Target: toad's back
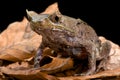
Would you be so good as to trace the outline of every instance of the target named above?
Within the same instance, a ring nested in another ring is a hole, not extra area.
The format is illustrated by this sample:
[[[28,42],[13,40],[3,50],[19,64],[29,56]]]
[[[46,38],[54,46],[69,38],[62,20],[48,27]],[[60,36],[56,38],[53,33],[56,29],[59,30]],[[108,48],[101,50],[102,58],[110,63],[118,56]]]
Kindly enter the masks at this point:
[[[75,32],[70,32],[68,31],[56,29],[54,30],[47,29],[39,31],[39,35],[40,33],[43,37],[42,44],[45,46],[49,47],[57,52],[62,51],[68,52],[69,53],[73,53],[73,51],[70,51],[77,47],[81,49],[81,47],[88,48],[93,47],[92,43],[93,44],[98,45],[95,47],[99,47],[100,43],[100,40],[98,38],[96,33],[92,27],[91,27],[83,21],[79,19],[76,19],[65,16],[65,17],[63,16],[64,19],[61,19],[63,18],[60,19],[64,21],[60,21],[60,25],[62,25],[74,31]],[[91,52],[91,49],[88,49],[88,52]]]
[[[58,44],[62,45],[71,46],[75,46],[77,47],[81,45],[81,44],[83,45],[87,42],[85,41],[90,41],[97,44],[99,41],[98,37],[96,33],[93,28],[88,25],[88,24],[83,21],[79,19],[75,19],[70,17],[64,16],[63,15],[59,21],[60,25],[64,25],[63,26],[68,28],[74,31],[74,32],[67,31],[63,30],[56,30],[58,29],[54,30],[50,30],[48,29],[40,32],[41,35],[42,33],[43,37],[43,41],[46,45],[50,45],[50,47],[53,47],[58,46],[56,45],[60,46]],[[53,46],[54,44],[55,46]]]

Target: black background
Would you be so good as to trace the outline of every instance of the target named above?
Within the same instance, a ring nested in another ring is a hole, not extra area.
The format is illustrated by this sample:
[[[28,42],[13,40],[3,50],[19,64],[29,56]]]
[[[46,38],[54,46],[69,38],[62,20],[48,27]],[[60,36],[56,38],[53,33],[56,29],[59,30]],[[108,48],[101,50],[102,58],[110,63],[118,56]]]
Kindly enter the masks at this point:
[[[109,1],[109,0],[105,2],[105,0],[100,0],[92,1],[92,2],[89,0],[1,0],[0,3],[0,29],[1,33],[4,29],[6,29],[9,24],[15,21],[21,21],[26,14],[25,10],[27,9],[29,10],[33,10],[40,13],[41,12],[45,10],[49,5],[55,2],[58,2],[59,6],[59,8],[62,14],[77,18],[80,18],[86,22],[94,28],[99,36],[103,36],[112,41],[118,44],[120,44],[120,39],[119,34],[120,36],[119,28],[120,24],[119,19],[120,19],[119,8],[119,2],[111,1],[113,0]]]

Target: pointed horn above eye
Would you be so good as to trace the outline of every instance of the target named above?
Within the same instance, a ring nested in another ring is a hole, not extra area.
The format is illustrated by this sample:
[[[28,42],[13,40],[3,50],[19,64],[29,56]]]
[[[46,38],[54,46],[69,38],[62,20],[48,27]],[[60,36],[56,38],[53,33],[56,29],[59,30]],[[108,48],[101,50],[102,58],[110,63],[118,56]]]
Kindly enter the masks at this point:
[[[28,11],[26,8],[27,17],[29,21],[33,19],[31,18],[36,15],[39,15],[34,11]]]

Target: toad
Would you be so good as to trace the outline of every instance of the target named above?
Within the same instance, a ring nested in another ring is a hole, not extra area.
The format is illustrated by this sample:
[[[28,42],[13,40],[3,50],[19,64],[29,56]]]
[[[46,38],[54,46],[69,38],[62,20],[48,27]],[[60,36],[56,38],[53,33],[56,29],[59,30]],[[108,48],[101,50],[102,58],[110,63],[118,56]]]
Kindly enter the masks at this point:
[[[61,57],[70,57],[78,59],[81,59],[83,54],[87,55],[88,59],[88,68],[87,72],[84,73],[84,75],[89,75],[94,74],[97,68],[96,67],[96,61],[99,60],[104,60],[108,57],[109,53],[111,46],[110,48],[110,43],[108,42],[101,43],[101,42],[98,37],[96,32],[95,31],[92,27],[82,20],[81,19],[77,19],[67,16],[63,15],[58,11],[55,12],[51,14],[37,14],[36,12],[32,11],[27,11],[28,20],[30,23],[30,25],[31,29],[40,35],[42,35],[42,42],[36,54],[35,58],[34,67],[37,68],[41,66],[40,63],[40,62],[42,58],[43,49],[46,47],[48,47],[52,49],[57,53],[61,53]]]

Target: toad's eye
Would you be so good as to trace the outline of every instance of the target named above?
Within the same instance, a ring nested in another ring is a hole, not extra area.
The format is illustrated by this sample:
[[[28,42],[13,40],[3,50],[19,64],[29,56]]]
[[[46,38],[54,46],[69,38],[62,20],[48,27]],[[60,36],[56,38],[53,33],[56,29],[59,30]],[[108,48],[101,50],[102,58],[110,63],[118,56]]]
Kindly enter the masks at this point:
[[[54,16],[56,17],[54,18],[57,23],[59,21],[59,17],[58,16]]]
[[[55,23],[58,23],[59,19],[59,17],[55,15],[54,15],[50,17],[50,20]]]

